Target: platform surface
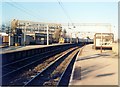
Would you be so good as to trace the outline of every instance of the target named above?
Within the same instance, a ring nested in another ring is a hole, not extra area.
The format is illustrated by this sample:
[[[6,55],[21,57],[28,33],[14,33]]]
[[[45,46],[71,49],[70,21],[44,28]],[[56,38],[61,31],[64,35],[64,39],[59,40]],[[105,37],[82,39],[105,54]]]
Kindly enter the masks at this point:
[[[48,45],[35,45],[21,46],[12,46],[5,48],[0,48],[0,53],[6,53],[18,51],[27,50],[38,48],[46,47],[51,46],[60,45],[64,45],[62,44],[52,44]],[[63,44],[67,44],[69,43],[65,43]]]
[[[78,55],[78,56],[74,65],[73,70],[73,71],[69,85],[118,85],[118,55],[114,52],[111,50],[103,50],[101,54],[100,50],[96,50],[91,47],[94,45],[90,44],[92,45],[87,45],[84,47],[83,48],[82,53]]]

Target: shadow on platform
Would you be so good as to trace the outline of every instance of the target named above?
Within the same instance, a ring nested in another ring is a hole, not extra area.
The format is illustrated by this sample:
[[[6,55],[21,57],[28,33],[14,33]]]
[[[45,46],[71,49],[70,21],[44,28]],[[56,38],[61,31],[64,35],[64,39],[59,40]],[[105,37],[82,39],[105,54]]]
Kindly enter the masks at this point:
[[[111,56],[108,54],[94,54],[96,55],[92,55],[83,57],[78,58],[77,61],[85,60],[89,59],[98,58],[102,56]]]

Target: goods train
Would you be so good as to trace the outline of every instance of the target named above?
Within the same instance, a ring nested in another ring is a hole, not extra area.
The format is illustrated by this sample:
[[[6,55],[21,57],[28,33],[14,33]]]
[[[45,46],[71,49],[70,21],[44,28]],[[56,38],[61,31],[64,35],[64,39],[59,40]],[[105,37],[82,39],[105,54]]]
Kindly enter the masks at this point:
[[[65,40],[62,36],[59,40],[59,43],[65,43]]]
[[[61,37],[59,40],[59,43],[80,43],[89,44],[93,44],[93,39],[86,39],[76,38],[78,39],[74,38],[65,38]]]

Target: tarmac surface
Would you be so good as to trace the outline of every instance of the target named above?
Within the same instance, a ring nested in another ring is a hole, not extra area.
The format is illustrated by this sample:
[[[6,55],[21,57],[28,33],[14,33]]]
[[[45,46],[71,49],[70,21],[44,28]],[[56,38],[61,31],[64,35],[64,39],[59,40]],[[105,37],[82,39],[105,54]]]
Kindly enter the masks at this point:
[[[73,70],[73,71],[69,85],[118,85],[118,55],[114,52],[111,50],[103,50],[101,54],[100,50],[96,50],[91,47],[94,45],[90,44],[92,45],[87,45],[83,47],[82,53],[79,54],[74,65]]]

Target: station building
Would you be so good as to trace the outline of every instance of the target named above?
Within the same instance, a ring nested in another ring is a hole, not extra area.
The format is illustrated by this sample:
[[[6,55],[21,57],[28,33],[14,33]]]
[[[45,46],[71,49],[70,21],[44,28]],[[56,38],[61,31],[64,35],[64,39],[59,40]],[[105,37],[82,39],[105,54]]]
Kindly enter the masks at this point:
[[[23,44],[24,40],[26,44],[46,44],[47,40],[47,29],[48,27],[49,37],[49,43],[51,43],[58,42],[60,37],[62,28],[61,24],[54,23],[50,23],[36,22],[31,21],[19,20],[14,19],[11,23],[12,35],[13,33],[15,38],[16,35],[18,35],[17,38],[17,43],[18,41],[22,46],[24,43]],[[22,32],[20,35],[16,34],[16,32],[15,34],[16,30],[18,30]],[[14,41],[15,42],[16,44],[16,41]]]

